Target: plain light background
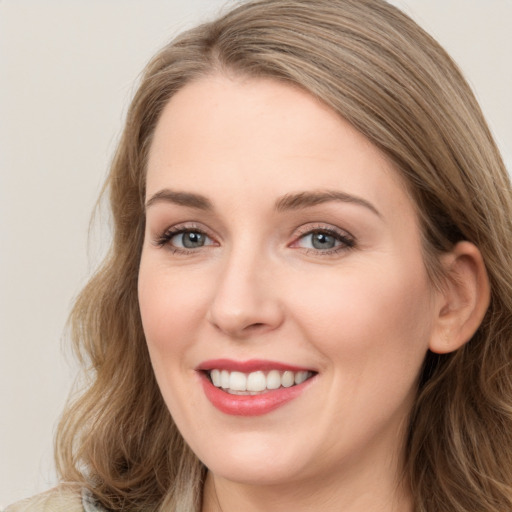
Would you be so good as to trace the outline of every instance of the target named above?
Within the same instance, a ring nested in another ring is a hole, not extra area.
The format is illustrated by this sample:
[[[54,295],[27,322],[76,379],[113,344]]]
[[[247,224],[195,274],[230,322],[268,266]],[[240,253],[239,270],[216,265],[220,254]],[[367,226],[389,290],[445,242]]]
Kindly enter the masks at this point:
[[[0,0],[0,507],[56,484],[51,453],[55,425],[77,370],[66,349],[64,327],[71,303],[100,259],[109,231],[105,222],[88,241],[89,218],[103,182],[138,75],[151,55],[176,33],[210,17],[233,1],[213,0]],[[463,69],[475,91],[511,171],[512,163],[512,0],[394,0],[400,6],[441,42]]]

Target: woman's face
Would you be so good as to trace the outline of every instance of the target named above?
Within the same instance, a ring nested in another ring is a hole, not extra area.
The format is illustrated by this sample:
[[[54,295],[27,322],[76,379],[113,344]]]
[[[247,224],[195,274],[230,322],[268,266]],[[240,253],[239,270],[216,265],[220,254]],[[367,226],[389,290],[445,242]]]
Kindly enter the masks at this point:
[[[149,156],[147,180],[147,222],[139,276],[139,296],[143,325],[155,374],[166,403],[186,442],[213,473],[226,480],[256,484],[295,482],[366,472],[373,475],[388,474],[400,466],[400,452],[418,375],[434,329],[435,299],[422,258],[420,231],[413,204],[392,165],[375,146],[325,106],[306,93],[276,81],[210,76],[188,85],[169,101],[157,126]]]

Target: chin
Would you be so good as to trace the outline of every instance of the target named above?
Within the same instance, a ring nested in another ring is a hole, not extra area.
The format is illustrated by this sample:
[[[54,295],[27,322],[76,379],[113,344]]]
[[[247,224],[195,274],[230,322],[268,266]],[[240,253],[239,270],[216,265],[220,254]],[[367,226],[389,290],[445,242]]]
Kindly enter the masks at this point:
[[[252,486],[258,486],[281,485],[300,479],[301,472],[293,462],[282,461],[277,461],[273,458],[265,461],[260,460],[254,463],[247,461],[243,462],[239,460],[235,461],[225,461],[209,466],[209,470],[215,475],[229,481]]]
[[[289,482],[298,479],[306,472],[308,455],[297,443],[287,446],[284,442],[276,440],[262,439],[260,435],[252,436],[252,440],[248,439],[243,442],[231,442],[227,448],[222,449],[219,442],[218,448],[214,451],[209,450],[202,459],[204,463],[212,473],[227,480],[249,485],[272,485]]]

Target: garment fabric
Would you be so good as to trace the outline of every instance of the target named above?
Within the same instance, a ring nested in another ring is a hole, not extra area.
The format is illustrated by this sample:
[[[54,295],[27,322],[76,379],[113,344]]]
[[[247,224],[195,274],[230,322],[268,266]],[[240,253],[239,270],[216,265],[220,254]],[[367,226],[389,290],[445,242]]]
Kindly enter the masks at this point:
[[[7,507],[3,512],[107,512],[102,506],[97,503],[91,493],[86,489],[78,490],[72,487],[61,486],[46,492],[21,501]]]

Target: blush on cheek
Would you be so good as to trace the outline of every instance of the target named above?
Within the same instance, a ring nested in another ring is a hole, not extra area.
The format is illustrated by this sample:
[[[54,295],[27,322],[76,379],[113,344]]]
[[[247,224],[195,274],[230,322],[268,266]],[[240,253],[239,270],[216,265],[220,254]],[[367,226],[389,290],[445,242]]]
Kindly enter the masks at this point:
[[[431,327],[430,321],[431,315],[424,313],[431,309],[429,280],[410,276],[405,262],[398,262],[399,272],[373,273],[371,268],[365,272],[355,271],[353,276],[348,276],[341,270],[338,276],[324,283],[318,280],[307,285],[307,296],[296,294],[293,311],[302,311],[297,316],[312,338],[322,340],[318,347],[327,353],[338,353],[340,358],[356,358],[370,351],[384,353],[388,351],[406,354],[417,350],[418,344],[428,347],[428,337]],[[411,268],[417,273],[417,267]]]

